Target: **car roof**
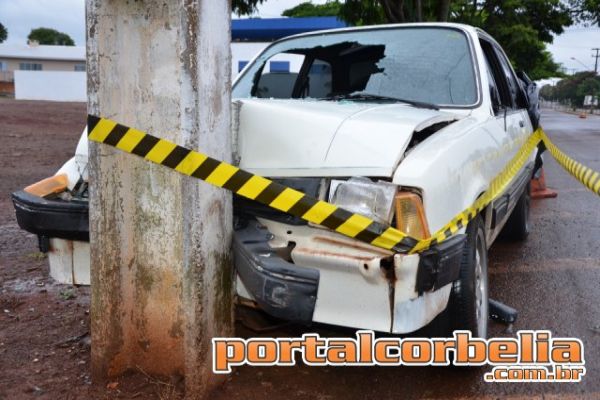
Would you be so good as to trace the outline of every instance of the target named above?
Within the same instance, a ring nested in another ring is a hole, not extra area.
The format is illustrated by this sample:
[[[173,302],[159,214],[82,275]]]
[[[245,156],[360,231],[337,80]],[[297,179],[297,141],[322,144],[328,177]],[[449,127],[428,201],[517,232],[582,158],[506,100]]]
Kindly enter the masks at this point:
[[[477,32],[481,30],[470,25],[457,23],[437,22],[420,22],[418,23],[401,23],[391,24],[371,25],[354,27],[350,27],[313,31],[289,36],[273,42],[273,44],[293,39],[318,35],[335,33],[358,32],[362,31],[383,30],[396,28],[423,27],[434,27],[456,29],[472,35],[477,35]]]

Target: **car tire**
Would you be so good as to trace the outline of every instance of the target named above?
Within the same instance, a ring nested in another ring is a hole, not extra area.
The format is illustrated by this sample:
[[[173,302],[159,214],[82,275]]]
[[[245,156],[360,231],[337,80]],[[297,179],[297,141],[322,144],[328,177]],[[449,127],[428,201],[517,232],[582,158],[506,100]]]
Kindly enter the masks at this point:
[[[529,182],[521,195],[515,207],[504,228],[503,227],[502,237],[512,241],[523,241],[527,239],[530,231],[530,214],[531,196],[530,185]]]
[[[488,265],[486,238],[483,219],[479,215],[469,223],[466,230],[467,238],[461,262],[459,279],[453,283],[447,310],[449,326],[454,330],[466,330],[471,331],[473,337],[486,338],[488,329],[489,306]]]

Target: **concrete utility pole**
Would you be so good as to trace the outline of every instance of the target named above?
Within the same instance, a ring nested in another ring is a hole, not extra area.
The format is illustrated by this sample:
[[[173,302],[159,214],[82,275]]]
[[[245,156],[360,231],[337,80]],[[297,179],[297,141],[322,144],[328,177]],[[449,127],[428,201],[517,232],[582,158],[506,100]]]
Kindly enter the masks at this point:
[[[593,48],[592,51],[595,51],[595,55],[592,55],[593,58],[595,58],[595,68],[594,70],[597,75],[598,73],[598,60],[600,57],[600,48]]]
[[[194,398],[206,397],[208,392],[221,378],[211,373],[211,337],[232,335],[231,194],[106,146],[90,143],[90,190],[92,374],[98,381],[138,367],[151,374],[184,376],[187,397]],[[230,131],[230,2],[207,0],[157,1],[115,1],[87,0],[88,109],[91,114],[100,115],[192,148],[197,148],[218,159],[229,160],[231,156]]]

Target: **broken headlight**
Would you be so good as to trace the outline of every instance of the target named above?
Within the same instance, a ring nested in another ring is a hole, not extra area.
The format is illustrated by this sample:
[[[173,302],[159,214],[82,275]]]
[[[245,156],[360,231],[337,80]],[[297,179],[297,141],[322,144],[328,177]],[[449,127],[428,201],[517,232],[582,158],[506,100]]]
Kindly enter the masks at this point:
[[[397,190],[397,186],[384,182],[374,182],[367,178],[361,177],[353,177],[346,181],[336,180],[331,181],[329,193],[329,202],[351,212],[365,216],[384,224],[389,224],[392,218],[394,199]]]
[[[367,178],[361,177],[356,177],[345,181],[332,179],[329,194],[329,202],[354,213],[366,216],[380,223],[389,224],[395,215],[395,227],[401,231],[417,239],[424,239],[430,236],[421,198],[418,194],[408,191],[398,191],[398,186],[385,182],[374,182]]]

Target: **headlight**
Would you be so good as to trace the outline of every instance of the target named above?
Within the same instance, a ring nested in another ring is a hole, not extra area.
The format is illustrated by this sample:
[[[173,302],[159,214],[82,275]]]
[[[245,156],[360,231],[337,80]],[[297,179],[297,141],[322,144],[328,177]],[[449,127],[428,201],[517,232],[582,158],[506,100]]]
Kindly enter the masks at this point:
[[[369,178],[359,177],[353,177],[346,181],[332,180],[329,192],[329,202],[349,211],[358,214],[363,215],[383,224],[390,224],[395,213],[396,228],[405,233],[417,239],[424,239],[430,236],[429,230],[420,196],[412,192],[404,191],[399,191],[396,185],[384,182],[372,182]]]
[[[386,224],[391,223],[393,209],[394,197],[396,193],[397,187],[391,184],[383,182],[372,182],[370,179],[361,177],[353,177],[346,181],[332,180],[329,193],[329,202],[354,213],[366,216],[378,222]]]
[[[430,236],[425,216],[421,199],[417,194],[410,192],[398,192],[395,197],[396,227],[401,231],[417,239],[424,239]]]

